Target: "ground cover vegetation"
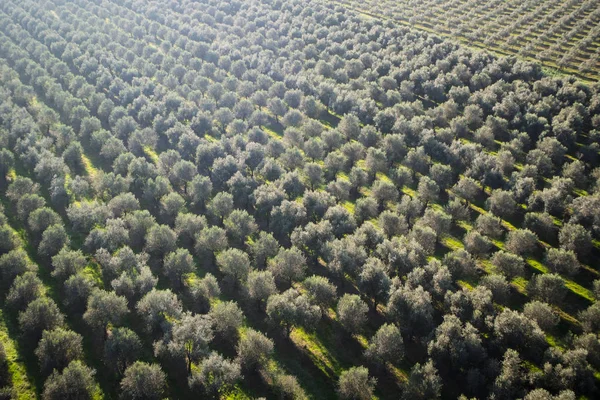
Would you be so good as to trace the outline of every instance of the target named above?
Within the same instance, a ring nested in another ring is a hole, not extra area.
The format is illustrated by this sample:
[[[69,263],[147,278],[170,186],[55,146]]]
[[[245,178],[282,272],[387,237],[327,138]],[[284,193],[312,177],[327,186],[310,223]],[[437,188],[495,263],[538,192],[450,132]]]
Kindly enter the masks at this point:
[[[397,399],[474,398],[574,399],[598,397],[600,308],[600,86],[567,77],[546,77],[539,64],[473,50],[387,20],[372,18],[332,2],[315,0],[227,1],[5,0],[0,7],[0,398],[85,399],[288,398]]]
[[[452,38],[474,47],[485,48],[503,55],[517,55],[522,58],[537,61],[548,67],[596,81],[600,76],[600,8],[596,0],[581,0],[559,1],[538,0],[520,1],[512,0],[472,1],[462,0],[446,1],[428,0],[424,1],[404,0],[365,1],[341,0],[337,3],[378,18],[388,18],[406,25]]]

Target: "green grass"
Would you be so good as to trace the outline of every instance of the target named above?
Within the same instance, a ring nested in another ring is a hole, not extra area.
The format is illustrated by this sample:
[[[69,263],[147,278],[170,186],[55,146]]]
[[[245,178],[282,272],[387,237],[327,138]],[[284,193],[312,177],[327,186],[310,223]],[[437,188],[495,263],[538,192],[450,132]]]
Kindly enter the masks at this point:
[[[18,348],[18,344],[10,338],[8,328],[6,325],[5,316],[1,308],[0,310],[0,341],[4,346],[8,367],[8,371],[16,399],[23,400],[36,399],[37,397],[34,387],[30,381],[25,365],[19,354]]]
[[[291,339],[296,345],[300,349],[307,352],[309,356],[317,368],[323,372],[329,379],[333,379],[339,375],[342,369],[339,362],[332,355],[325,345],[321,341],[314,332],[308,332],[302,328],[294,328],[290,336]]]
[[[418,195],[418,193],[414,190],[407,186],[403,186],[401,190],[404,194],[408,195],[411,197],[417,197]]]
[[[464,221],[458,221],[457,220],[456,225],[468,232],[473,229],[473,225],[468,222]]]
[[[264,126],[263,129],[265,132],[266,133],[273,138],[279,140],[282,138],[282,134],[279,133],[270,127]]]
[[[380,180],[388,183],[392,183],[393,185],[393,182],[386,174],[379,172],[377,173],[376,174],[376,178]]]
[[[96,262],[90,264],[83,269],[82,273],[90,278],[101,288],[104,286],[103,283],[101,268]]]
[[[501,240],[490,238],[491,241],[498,249],[503,250],[504,248],[504,242]]]
[[[214,137],[208,134],[206,134],[205,133],[204,138],[211,142],[218,142],[218,140]]]
[[[149,159],[156,165],[158,165],[159,161],[159,157],[156,151],[148,146],[144,146],[144,152]]]
[[[462,280],[458,280],[457,283],[460,287],[464,289],[469,290],[469,291],[474,289],[473,285],[470,283],[466,281]]]
[[[348,176],[345,172],[341,171],[336,174],[336,178],[341,180],[350,181],[349,177]]]
[[[84,169],[86,173],[90,178],[94,179],[98,173],[98,169],[94,166],[91,160],[84,154],[81,155],[82,158],[82,162],[84,166]]]
[[[526,260],[526,261],[528,265],[535,269],[535,270],[544,274],[549,272],[548,268],[538,261],[534,259],[530,258]]]
[[[454,237],[449,235],[445,235],[440,239],[440,243],[451,250],[457,250],[462,249],[464,248],[464,244],[458,239]]]
[[[562,340],[551,334],[547,334],[545,336],[547,342],[550,346],[560,348],[558,349],[564,350],[564,344]]]
[[[252,397],[245,393],[242,388],[238,385],[236,385],[225,394],[221,395],[221,399],[226,400],[252,400]]]
[[[527,293],[527,286],[528,282],[525,278],[521,277],[515,277],[511,282],[513,286],[520,293],[526,295]]]
[[[595,298],[592,292],[588,289],[569,279],[565,279],[565,286],[569,289],[574,293],[581,297],[582,297],[589,301],[593,303],[595,300]]]
[[[355,206],[355,202],[347,201],[346,201],[341,205],[345,208],[353,215],[354,215]]]

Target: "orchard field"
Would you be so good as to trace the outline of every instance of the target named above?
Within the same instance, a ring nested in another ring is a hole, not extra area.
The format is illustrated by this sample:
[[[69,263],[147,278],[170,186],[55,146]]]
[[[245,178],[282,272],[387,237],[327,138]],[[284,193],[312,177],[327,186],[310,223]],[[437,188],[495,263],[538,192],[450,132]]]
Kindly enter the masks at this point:
[[[528,60],[537,61],[546,66],[564,73],[574,74],[586,79],[596,81],[600,78],[600,3],[595,0],[531,0],[527,1],[515,0],[489,0],[485,1],[455,0],[448,1],[430,0],[421,1],[411,0],[342,0],[338,3],[374,17],[389,19],[413,27],[456,39],[472,47],[487,49],[501,55],[515,55]]]
[[[0,399],[372,399],[592,399],[600,396],[600,86],[565,76],[546,76],[540,64],[469,49],[443,38],[328,1],[312,0],[171,0],[3,0],[0,11]],[[588,23],[597,15],[591,6],[574,19],[585,22],[570,40],[594,37],[584,52],[597,55],[598,41]],[[548,23],[575,12],[580,2],[547,2]],[[440,13],[433,6],[430,13],[417,13],[413,25],[425,24]],[[487,2],[490,7],[510,14],[515,2]],[[510,28],[514,35],[535,36],[525,22]],[[495,14],[473,3],[472,15]],[[499,30],[485,30],[500,42],[507,37]],[[466,34],[474,26],[466,24],[450,24]],[[576,68],[584,60],[579,52],[570,59]],[[543,7],[535,0],[522,10]],[[449,12],[464,2],[447,2]]]

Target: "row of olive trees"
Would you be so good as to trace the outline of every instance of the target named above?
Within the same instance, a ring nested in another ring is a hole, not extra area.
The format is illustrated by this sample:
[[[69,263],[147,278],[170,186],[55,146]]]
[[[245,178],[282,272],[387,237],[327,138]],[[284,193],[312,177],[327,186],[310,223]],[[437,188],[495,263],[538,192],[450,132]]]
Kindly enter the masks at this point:
[[[231,207],[227,206],[226,196],[220,196],[217,200],[217,196],[215,196],[215,199],[212,199],[209,204],[206,205],[210,206],[210,213],[214,216],[210,218],[214,218],[213,222],[216,222],[218,226],[221,222],[225,222],[224,217],[229,217],[226,214],[230,213]],[[169,210],[175,209],[175,211],[181,211],[181,200],[173,196],[169,196],[169,198],[166,198],[164,202],[164,207],[161,200],[161,207],[163,207],[163,213],[164,222],[172,224],[177,213]],[[216,175],[217,181],[212,183],[217,183],[217,188],[222,188],[218,186],[223,184],[218,182],[223,182],[226,180],[222,178],[220,173],[214,174],[215,170],[215,163],[212,163],[208,168],[211,173],[211,175]],[[331,189],[333,193],[337,194],[336,200],[340,200],[344,199],[344,190],[334,186],[333,185]],[[294,205],[286,203],[286,208],[281,207],[281,212],[288,212],[294,213],[291,215],[299,215],[294,208],[290,208]],[[216,170],[224,169],[225,177],[229,175],[236,175],[231,172],[226,170],[226,168],[232,168],[226,165],[228,164],[218,163],[216,164],[220,167]],[[365,139],[364,146],[368,145],[372,147],[379,145],[379,140],[376,139],[375,141],[369,142],[368,135]],[[139,168],[137,165],[133,168],[129,167],[127,169],[128,174],[130,170],[144,170],[141,168],[145,168],[149,166],[143,163],[141,165],[138,160]],[[165,156],[163,161],[162,154],[161,155],[161,166],[167,166],[163,170],[169,169],[168,164],[170,163],[169,159]],[[368,204],[363,205],[365,206],[361,206],[360,210],[367,210],[363,211],[365,215],[369,215],[369,213],[373,213],[369,210],[370,205]],[[383,196],[378,201],[377,197],[375,200],[381,204],[382,204],[388,199],[389,195],[385,195],[385,191],[382,191]],[[270,230],[274,230],[275,228],[280,229],[281,224],[279,222],[273,223],[269,222]],[[370,226],[366,224],[366,228],[361,231],[360,234],[371,234],[373,229],[368,227]],[[284,229],[283,232],[272,232],[278,235],[278,239],[285,239],[286,233]],[[423,183],[423,193],[427,196],[431,196],[428,194],[432,191],[427,189],[427,185]],[[217,247],[213,249],[218,251],[222,249],[227,246],[222,244],[222,241],[217,243]],[[284,190],[285,190],[284,194],[292,193],[289,188],[293,188],[293,186],[284,186]],[[312,246],[309,241],[306,247],[310,252],[317,250]],[[283,214],[283,217],[279,220],[276,219],[276,221],[284,221],[289,220],[288,214]],[[335,216],[335,212],[332,211],[330,216],[328,216],[327,220],[334,221]],[[385,120],[383,114],[381,119],[382,123],[378,124],[381,127],[385,128],[386,125],[384,124]],[[286,168],[294,168],[294,164],[288,161],[283,165],[290,165]],[[273,206],[269,205],[269,203],[264,203],[269,207],[264,210],[268,211],[273,209]],[[230,268],[227,268],[225,263],[223,263],[224,267],[222,272],[230,271]],[[360,239],[357,243],[361,246],[364,246],[366,243]],[[158,179],[158,177],[152,173],[149,177],[154,180]],[[350,229],[348,233],[353,231],[354,229],[351,222],[350,222]],[[298,223],[302,223],[302,218],[295,220],[296,224]],[[344,232],[343,228],[344,229],[348,229],[342,226],[340,232],[343,236]],[[101,238],[102,236],[101,232],[99,232],[95,235]],[[234,276],[239,276],[238,272],[232,271]],[[376,161],[375,155],[372,156],[372,163]],[[136,179],[135,175],[132,174],[130,177],[135,181]],[[268,190],[265,190],[265,197],[270,194]],[[204,161],[205,159],[204,157],[200,158],[199,156],[198,161]],[[94,240],[89,240],[90,244],[92,245],[94,244]],[[298,235],[298,241],[301,236],[301,230]],[[353,150],[349,148],[348,150],[350,155]],[[352,221],[352,218],[343,217],[348,220]],[[277,207],[283,206],[283,202],[280,203]],[[242,168],[236,172],[244,171],[244,168]],[[336,211],[344,213],[339,208]],[[235,222],[229,226],[235,227]],[[359,174],[358,168],[355,173],[355,174]],[[343,185],[341,181],[337,186]],[[295,242],[300,244],[303,242],[297,241]],[[386,186],[382,184],[378,185],[384,187]],[[101,246],[105,245],[101,243],[103,242],[99,242]],[[426,200],[425,205],[426,203],[432,200]],[[201,154],[204,155],[205,154],[204,150]],[[275,215],[279,214],[280,212],[279,210]],[[202,244],[206,243],[203,239]],[[359,265],[359,268],[362,268],[362,265]],[[162,170],[161,173],[156,175],[162,175]],[[294,101],[289,99],[286,101]],[[218,161],[218,157],[214,159]],[[338,308],[344,309],[342,306]],[[414,164],[410,163],[411,167]],[[294,184],[293,179],[291,184]],[[201,184],[206,185],[206,182]],[[239,264],[244,266],[244,263]],[[329,263],[332,264],[335,266],[335,263]],[[293,225],[290,227],[292,228],[295,226]],[[426,243],[428,240],[423,241]],[[411,158],[415,158],[412,155]],[[314,157],[317,159],[320,157]],[[126,161],[126,158],[122,159]],[[384,170],[381,172],[385,172],[385,168]],[[212,179],[215,176],[211,176]],[[318,181],[314,182],[318,184]],[[142,194],[144,191],[142,188]],[[316,233],[319,234],[318,230]],[[372,165],[377,165],[376,163]],[[418,163],[414,165],[419,165]],[[376,193],[378,191],[373,191]],[[365,218],[364,216],[360,218]],[[223,167],[220,165],[223,164]],[[179,206],[176,204],[179,203]],[[225,208],[222,206],[225,205]],[[152,168],[151,166],[148,168]],[[243,197],[243,195],[239,197]],[[169,219],[169,215],[171,216]],[[224,256],[221,258],[225,258]],[[286,279],[284,276],[284,280]],[[231,162],[231,160],[228,161]],[[157,192],[160,193],[160,191]],[[435,193],[435,191],[432,192]],[[301,217],[301,211],[300,214]],[[91,237],[94,238],[94,236]],[[417,160],[418,162],[418,157]],[[179,178],[174,178],[177,179]],[[273,188],[268,188],[271,189]],[[123,190],[126,191],[128,190]],[[393,196],[392,199],[393,201]],[[380,239],[375,239],[378,240]],[[367,287],[369,286],[364,286]]]

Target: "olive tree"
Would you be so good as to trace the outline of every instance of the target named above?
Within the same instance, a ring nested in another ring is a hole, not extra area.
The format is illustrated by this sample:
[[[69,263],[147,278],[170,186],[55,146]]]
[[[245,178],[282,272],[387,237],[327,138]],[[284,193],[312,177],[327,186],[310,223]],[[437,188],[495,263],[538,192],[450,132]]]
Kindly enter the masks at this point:
[[[220,392],[224,392],[235,384],[241,377],[241,370],[240,366],[237,362],[228,360],[217,353],[213,352],[206,358],[202,361],[198,369],[192,375],[189,379],[189,384],[191,388],[201,386],[209,396],[215,396]]]
[[[275,284],[275,280],[272,273],[269,271],[253,271],[249,273],[246,286],[247,288],[249,297],[261,306],[265,303],[269,296],[278,292]]]
[[[376,309],[378,303],[387,301],[391,284],[391,280],[388,275],[386,266],[377,258],[371,257],[373,258],[368,258],[359,275],[358,286],[361,292],[362,293],[372,300],[374,309]]]
[[[303,281],[303,285],[306,289],[307,295],[312,303],[318,305],[323,312],[328,308],[334,305],[337,299],[337,287],[329,281],[326,277],[316,275],[312,275]]]
[[[139,400],[158,400],[162,399],[166,386],[166,375],[158,364],[153,364],[137,361],[128,367],[125,371],[124,376],[120,383],[121,391],[123,398]]]
[[[233,281],[236,288],[239,283],[243,283],[246,281],[251,269],[250,259],[247,253],[241,250],[234,248],[230,248],[218,254],[216,258],[216,262],[219,269],[223,274]]]
[[[560,319],[556,313],[551,306],[546,303],[534,300],[525,304],[523,312],[524,315],[532,320],[536,321],[540,328],[544,330],[550,329],[557,325]]]
[[[99,289],[94,289],[91,293],[87,303],[87,309],[83,316],[84,321],[91,327],[102,332],[102,337],[106,338],[106,329],[108,325],[119,325],[129,312],[127,305],[127,300],[124,296],[119,296],[115,293]]]
[[[353,367],[347,370],[341,372],[338,382],[338,393],[341,399],[356,400],[370,400],[373,396],[376,383],[376,379],[372,377],[369,377],[369,373],[366,367],[361,366],[359,367]]]
[[[20,329],[28,339],[35,343],[41,338],[44,330],[51,330],[63,326],[64,322],[64,318],[55,302],[51,299],[47,297],[39,297],[31,302],[24,311],[20,312],[18,317]]]
[[[393,364],[398,363],[404,356],[404,345],[402,336],[398,327],[393,324],[386,323],[380,327],[370,340],[367,348],[365,351],[365,355],[370,359],[378,363],[385,363],[389,362]]]
[[[586,257],[590,252],[592,248],[591,233],[581,225],[572,223],[566,223],[561,229],[559,235],[559,240],[561,248],[572,251],[581,259]]]
[[[507,252],[501,250],[493,254],[491,260],[492,264],[499,269],[502,274],[506,276],[509,280],[514,278],[518,276],[522,276],[525,270],[525,264],[523,259],[518,255]]]
[[[219,337],[225,339],[226,341],[233,342],[237,339],[239,328],[242,326],[244,318],[244,314],[235,301],[223,301],[215,304],[211,309],[209,313],[210,319],[211,317],[215,333],[217,333]]]
[[[153,289],[137,302],[136,309],[138,314],[145,326],[145,329],[150,333],[156,333],[159,329],[165,331],[171,326],[173,321],[179,319],[182,313],[182,304],[174,293],[170,290],[163,290]]]
[[[15,310],[21,311],[27,307],[32,301],[40,297],[44,294],[44,287],[42,282],[34,272],[30,272],[28,271],[16,277],[11,286],[6,298],[6,304]]]
[[[288,249],[281,248],[275,257],[268,261],[268,270],[271,271],[276,280],[288,286],[291,286],[292,282],[300,280],[304,277],[306,266],[306,259],[300,250],[295,247]]]
[[[196,267],[192,256],[187,249],[180,248],[170,253],[165,256],[163,269],[164,273],[175,286],[180,287],[184,284],[185,275],[194,271]]]
[[[422,400],[437,399],[441,397],[442,384],[442,380],[439,375],[437,370],[430,359],[429,361],[424,364],[417,363],[411,370],[408,380],[405,385],[404,391],[402,397],[403,400]]]
[[[285,329],[287,336],[291,335],[291,331],[294,326],[300,326],[311,329],[317,324],[321,317],[321,311],[318,306],[310,304],[308,297],[302,295],[295,289],[292,288],[280,294],[275,294],[269,297],[267,301],[266,313],[271,321],[275,324],[281,326]]]
[[[71,361],[77,360],[81,360],[83,356],[82,337],[78,334],[69,330],[61,328],[57,328],[53,330],[45,330],[42,335],[42,338],[38,344],[35,353],[39,361],[41,372],[45,375],[49,374],[54,370],[61,372],[64,368],[68,366]]]
[[[551,248],[547,250],[545,258],[546,264],[551,272],[572,276],[579,270],[580,264],[574,251],[554,248]]]
[[[246,370],[251,370],[263,366],[271,356],[274,350],[274,345],[273,340],[269,338],[262,333],[253,329],[249,328],[243,334],[238,342],[237,351],[239,362]]]
[[[172,355],[182,357],[185,361],[187,372],[191,373],[193,362],[198,362],[203,356],[208,355],[208,345],[213,339],[213,331],[212,326],[213,322],[210,317],[198,314],[185,313],[180,320],[173,327],[171,340],[167,343],[168,350]]]
[[[85,365],[82,361],[74,360],[61,372],[55,370],[47,379],[44,385],[42,396],[43,400],[60,400],[69,399],[92,400],[98,393],[98,389],[97,384],[94,378],[95,371]]]
[[[140,339],[136,333],[128,328],[122,327],[118,327],[109,331],[104,345],[103,354],[104,365],[121,376],[125,371],[127,367],[137,360],[142,350],[142,344]]]
[[[507,250],[515,254],[522,256],[526,256],[531,255],[535,253],[538,247],[538,239],[536,234],[527,229],[518,229],[509,232],[506,242],[505,246]]]
[[[366,303],[360,299],[361,298],[357,295],[346,294],[340,298],[337,307],[337,312],[339,320],[343,327],[351,333],[359,333],[363,328],[367,321],[367,317],[368,307]]]

